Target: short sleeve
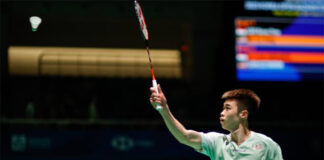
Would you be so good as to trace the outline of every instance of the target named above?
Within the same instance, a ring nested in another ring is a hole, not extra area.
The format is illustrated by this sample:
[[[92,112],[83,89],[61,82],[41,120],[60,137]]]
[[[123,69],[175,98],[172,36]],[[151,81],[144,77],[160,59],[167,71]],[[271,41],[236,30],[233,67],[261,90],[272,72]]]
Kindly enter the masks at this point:
[[[217,155],[217,150],[219,150],[222,145],[222,137],[225,135],[215,132],[210,132],[206,133],[200,132],[200,133],[202,140],[202,150],[197,152],[199,152],[202,153],[208,156],[212,159],[214,159],[213,156],[214,158],[216,153]]]
[[[272,142],[270,147],[269,145],[269,152],[268,150],[267,160],[283,160],[281,149],[279,145],[277,143],[273,142],[273,144]]]

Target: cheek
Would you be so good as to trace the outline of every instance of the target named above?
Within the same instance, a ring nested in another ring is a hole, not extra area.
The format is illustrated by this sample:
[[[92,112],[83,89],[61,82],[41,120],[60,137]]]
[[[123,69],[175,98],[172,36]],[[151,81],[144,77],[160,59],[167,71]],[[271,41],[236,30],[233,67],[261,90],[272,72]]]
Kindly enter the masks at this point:
[[[228,119],[231,120],[238,120],[238,115],[237,117],[236,113],[229,113],[227,116]]]
[[[234,116],[232,115],[228,115],[228,119],[231,120],[235,119],[234,118]]]

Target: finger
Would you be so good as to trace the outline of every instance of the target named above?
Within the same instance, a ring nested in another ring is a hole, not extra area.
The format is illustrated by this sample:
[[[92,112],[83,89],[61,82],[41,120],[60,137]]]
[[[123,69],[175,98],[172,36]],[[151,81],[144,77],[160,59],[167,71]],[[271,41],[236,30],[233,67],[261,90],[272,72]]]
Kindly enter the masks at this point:
[[[151,98],[156,97],[157,97],[159,96],[155,93],[152,93],[151,96]]]
[[[156,99],[150,98],[150,103],[155,104],[156,103]]]
[[[161,104],[163,103],[159,100],[155,100],[154,103],[162,105]]]
[[[153,93],[155,93],[157,91],[153,88],[155,87],[150,87],[150,91]]]

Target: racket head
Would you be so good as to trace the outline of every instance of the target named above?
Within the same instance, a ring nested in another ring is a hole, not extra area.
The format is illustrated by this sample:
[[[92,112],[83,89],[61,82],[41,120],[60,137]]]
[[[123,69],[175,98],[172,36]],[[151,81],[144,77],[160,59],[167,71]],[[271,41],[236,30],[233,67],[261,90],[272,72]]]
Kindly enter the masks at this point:
[[[140,5],[136,0],[134,2],[136,14],[139,22],[140,28],[142,32],[142,34],[145,40],[147,41],[149,40],[149,36],[147,28],[145,21],[144,15]]]

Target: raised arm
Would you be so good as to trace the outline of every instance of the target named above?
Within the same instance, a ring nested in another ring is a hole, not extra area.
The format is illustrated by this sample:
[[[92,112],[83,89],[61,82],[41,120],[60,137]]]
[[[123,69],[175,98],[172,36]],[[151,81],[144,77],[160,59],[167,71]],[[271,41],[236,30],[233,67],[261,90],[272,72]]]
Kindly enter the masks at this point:
[[[159,94],[157,94],[154,88],[150,88],[151,93],[150,101],[153,107],[156,108],[156,104],[160,104],[162,106],[162,110],[159,111],[159,112],[163,119],[168,129],[175,138],[181,143],[189,146],[197,150],[201,150],[201,137],[199,132],[191,130],[187,130],[173,115],[171,112],[167,103],[167,100],[161,89],[160,85],[158,85]]]

